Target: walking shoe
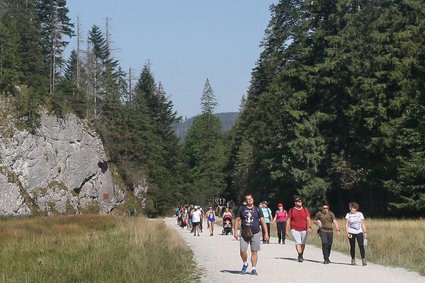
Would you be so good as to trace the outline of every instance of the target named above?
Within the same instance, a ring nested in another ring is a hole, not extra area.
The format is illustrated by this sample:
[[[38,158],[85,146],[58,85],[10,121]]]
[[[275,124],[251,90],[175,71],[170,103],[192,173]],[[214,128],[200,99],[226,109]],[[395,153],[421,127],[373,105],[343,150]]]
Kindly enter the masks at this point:
[[[354,259],[351,260],[351,265],[356,265],[356,260]]]
[[[299,255],[298,258],[298,262],[303,262],[303,260],[304,260],[302,255]]]
[[[362,261],[362,265],[365,266],[367,265],[366,259],[363,258]]]
[[[330,264],[330,261],[328,260],[324,260],[323,264]]]
[[[245,265],[245,263],[242,268],[241,273],[243,274],[247,273],[248,264]]]
[[[257,269],[253,269],[251,272],[251,275],[258,275],[257,271],[255,270]]]

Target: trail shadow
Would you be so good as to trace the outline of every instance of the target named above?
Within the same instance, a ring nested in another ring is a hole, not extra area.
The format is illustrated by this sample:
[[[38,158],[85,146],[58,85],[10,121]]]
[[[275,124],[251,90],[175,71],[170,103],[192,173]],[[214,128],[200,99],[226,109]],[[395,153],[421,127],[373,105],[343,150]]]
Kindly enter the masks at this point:
[[[220,272],[224,273],[237,274],[241,274],[241,271],[239,270],[221,270]]]
[[[316,263],[323,264],[323,261],[320,261],[308,259],[304,259],[304,261],[306,261]]]
[[[275,257],[275,259],[280,259],[292,261],[298,261],[298,259],[296,258],[280,257]]]
[[[287,260],[291,261],[298,262],[298,260],[297,258],[283,257],[275,257],[275,259]],[[316,263],[321,264],[323,265],[323,261],[312,260],[310,259],[304,259],[304,261]],[[348,263],[337,262],[333,262],[333,261],[329,264],[346,265],[352,265]]]
[[[344,265],[352,266],[351,265],[350,263],[336,262],[332,261],[331,264]]]

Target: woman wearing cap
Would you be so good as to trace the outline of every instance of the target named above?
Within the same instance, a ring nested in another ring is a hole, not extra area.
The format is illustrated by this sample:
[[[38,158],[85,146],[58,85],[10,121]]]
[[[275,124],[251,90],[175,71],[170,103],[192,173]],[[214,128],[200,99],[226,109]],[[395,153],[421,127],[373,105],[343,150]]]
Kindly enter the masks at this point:
[[[303,254],[308,235],[308,233],[311,233],[311,224],[310,215],[307,209],[303,205],[302,199],[299,197],[294,198],[295,206],[289,210],[288,215],[286,227],[287,235],[291,234],[295,242],[298,255],[298,262],[304,262]]]
[[[275,223],[277,220],[277,225],[278,243],[281,244],[285,244],[286,226],[286,220],[288,215],[286,210],[284,210],[283,205],[282,203],[278,203],[277,208],[278,206],[278,208],[275,213],[275,216],[272,223]]]

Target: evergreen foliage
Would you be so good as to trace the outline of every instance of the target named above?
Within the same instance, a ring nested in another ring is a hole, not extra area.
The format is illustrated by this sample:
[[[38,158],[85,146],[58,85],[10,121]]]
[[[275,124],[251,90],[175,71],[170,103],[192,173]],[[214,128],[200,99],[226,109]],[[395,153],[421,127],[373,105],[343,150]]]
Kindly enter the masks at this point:
[[[62,117],[71,112],[76,113],[79,117],[89,119],[100,133],[110,158],[109,162],[113,162],[130,190],[146,180],[149,186],[146,202],[146,213],[151,216],[162,214],[183,199],[184,178],[187,174],[181,156],[181,148],[171,126],[180,120],[161,83],[156,83],[150,70],[150,65],[145,65],[139,79],[133,99],[129,100],[126,74],[112,54],[110,44],[101,29],[94,24],[88,33],[86,52],[73,50],[65,63],[61,56],[68,43],[64,38],[73,36],[73,26],[68,17],[68,11],[65,0],[39,0],[35,1],[15,0],[0,0],[0,91],[1,95],[14,96],[16,119],[34,130],[38,127],[40,118],[39,107],[43,107]],[[59,70],[64,69],[63,75]]]
[[[227,192],[238,198],[244,190],[255,191],[264,199],[283,199],[290,205],[293,194],[299,194],[305,197],[311,207],[315,207],[325,198],[335,205],[334,210],[342,214],[346,209],[346,203],[353,200],[360,202],[369,214],[406,213],[413,215],[424,215],[424,173],[421,159],[424,155],[423,139],[424,75],[424,20],[425,10],[420,1],[307,1],[283,0],[271,7],[272,16],[263,41],[264,49],[253,71],[251,84],[243,111],[234,131],[232,149],[228,164],[229,177]]]
[[[65,48],[69,42],[64,40],[63,36],[68,36],[70,39],[73,35],[73,25],[68,15],[69,10],[66,6],[66,0],[35,0],[35,6],[41,33],[41,45],[45,63],[49,68],[50,92],[52,96],[55,92],[55,87],[59,78],[59,72],[64,62],[62,55]]]
[[[262,43],[263,50],[253,71],[249,91],[241,104],[240,115],[235,126],[226,136],[222,134],[219,121],[213,114],[217,103],[210,82],[206,80],[201,98],[202,115],[196,118],[184,144],[180,146],[172,128],[180,119],[160,82],[156,82],[149,63],[144,66],[131,99],[125,73],[113,56],[110,42],[99,27],[94,24],[88,33],[87,52],[73,51],[66,62],[62,57],[73,31],[65,0],[0,0],[0,95],[14,101],[15,120],[33,130],[39,125],[40,105],[62,117],[70,111],[93,122],[101,135],[110,157],[131,190],[142,180],[147,180],[150,188],[147,193],[146,210],[149,215],[161,214],[177,203],[188,201],[202,203],[218,196],[232,198],[238,203],[245,192],[254,192],[257,199],[283,200],[288,207],[294,194],[301,194],[312,208],[327,198],[337,214],[343,214],[349,201],[357,200],[368,215],[425,215],[425,124],[425,7],[422,0],[346,0],[324,1],[281,0],[271,7],[271,18]]]
[[[190,191],[188,193],[190,201],[200,204],[204,204],[221,195],[225,186],[225,177],[224,173],[225,157],[225,149],[220,120],[212,114],[216,105],[216,100],[211,86],[207,78],[202,94],[201,101],[202,115],[195,117],[193,124],[189,131],[184,143],[184,152],[191,178],[189,182]]]

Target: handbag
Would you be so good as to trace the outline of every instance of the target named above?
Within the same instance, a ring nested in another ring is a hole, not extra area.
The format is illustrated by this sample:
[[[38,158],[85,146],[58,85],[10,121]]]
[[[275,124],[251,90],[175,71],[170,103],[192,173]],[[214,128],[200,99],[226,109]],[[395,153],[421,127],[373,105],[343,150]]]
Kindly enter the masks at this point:
[[[246,228],[242,229],[241,233],[241,237],[246,241],[250,241],[253,237],[254,236],[251,228],[249,227],[244,227]]]

